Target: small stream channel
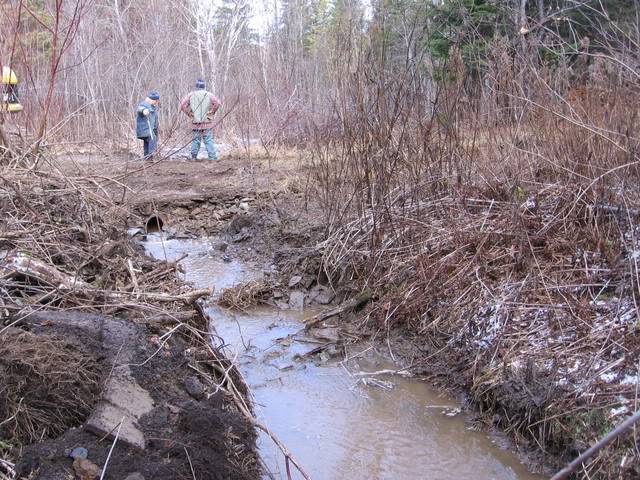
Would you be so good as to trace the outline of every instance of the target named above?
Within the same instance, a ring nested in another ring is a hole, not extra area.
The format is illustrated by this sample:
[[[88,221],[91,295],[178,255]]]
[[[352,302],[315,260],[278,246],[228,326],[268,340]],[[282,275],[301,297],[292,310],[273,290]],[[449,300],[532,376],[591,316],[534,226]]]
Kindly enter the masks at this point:
[[[397,367],[367,346],[352,349],[346,361],[343,356],[328,361],[300,360],[300,356],[318,346],[317,339],[300,334],[302,318],[313,313],[261,308],[240,314],[209,306],[215,332],[226,341],[228,355],[240,368],[253,394],[257,417],[274,432],[313,479],[419,479],[530,480],[543,478],[531,474],[513,453],[498,446],[499,441],[488,434],[469,430],[455,400],[440,394],[425,382],[393,376],[362,377],[362,373]],[[182,262],[187,280],[199,287],[214,287],[218,291],[261,276],[259,267],[235,261],[225,263],[220,252],[213,252],[207,240],[161,240],[150,237],[144,244],[148,254],[160,259],[175,260],[188,253]],[[283,456],[268,438],[260,436],[259,449],[265,463],[275,478],[286,478]]]

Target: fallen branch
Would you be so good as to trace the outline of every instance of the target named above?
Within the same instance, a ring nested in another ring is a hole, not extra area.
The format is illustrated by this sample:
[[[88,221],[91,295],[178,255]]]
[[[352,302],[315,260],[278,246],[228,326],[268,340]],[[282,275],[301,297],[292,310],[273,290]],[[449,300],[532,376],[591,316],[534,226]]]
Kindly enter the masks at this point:
[[[365,377],[383,375],[396,375],[401,376],[406,378],[413,376],[409,371],[405,369],[395,370],[387,369],[371,372],[357,372],[352,375],[359,377]]]
[[[213,287],[204,289],[193,290],[185,293],[176,295],[170,294],[151,292],[126,292],[114,291],[92,290],[88,293],[102,294],[105,298],[112,300],[117,299],[129,298],[133,297],[160,302],[180,302],[188,304],[192,304],[202,297],[210,296],[214,291]]]
[[[15,478],[16,473],[15,470],[15,465],[12,463],[6,460],[0,458],[0,470],[3,474],[3,476],[6,475],[5,478],[11,478],[11,479]]]
[[[5,278],[12,278],[20,275],[34,279],[41,283],[49,285],[59,290],[67,292],[73,292],[87,296],[96,296],[100,298],[111,300],[117,300],[134,298],[160,302],[180,302],[188,304],[192,304],[200,298],[213,294],[213,288],[200,289],[176,295],[172,294],[153,292],[134,292],[103,290],[97,289],[88,283],[71,274],[62,271],[42,261],[23,254],[17,254],[6,258],[3,265],[0,265],[0,274]]]
[[[75,276],[62,271],[53,266],[25,254],[19,253],[20,254],[10,255],[4,259],[4,265],[0,266],[0,273],[6,278],[10,278],[21,275],[35,279],[42,283],[50,285],[62,290],[91,289],[91,285],[79,279]]]
[[[344,313],[357,308],[367,303],[372,298],[372,292],[366,289],[363,293],[351,299],[344,302],[340,305],[312,317],[305,321],[305,329],[309,329],[318,324],[330,318]]]

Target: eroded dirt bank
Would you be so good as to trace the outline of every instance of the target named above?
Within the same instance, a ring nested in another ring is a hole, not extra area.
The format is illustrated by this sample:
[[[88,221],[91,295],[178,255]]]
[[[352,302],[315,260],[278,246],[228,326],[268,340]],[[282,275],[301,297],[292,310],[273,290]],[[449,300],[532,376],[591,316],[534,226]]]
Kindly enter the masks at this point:
[[[62,434],[53,438],[24,447],[19,456],[16,468],[17,478],[67,479],[72,471],[81,472],[83,467],[74,466],[72,457],[74,449],[85,448],[88,461],[97,466],[105,466],[113,441],[112,428],[118,429],[121,419],[126,419],[118,436],[118,443],[107,466],[107,478],[192,479],[191,467],[202,478],[257,478],[258,465],[250,462],[255,446],[255,433],[246,419],[229,408],[229,400],[221,390],[215,394],[214,373],[199,375],[191,367],[196,359],[199,369],[206,370],[209,355],[204,345],[197,346],[181,338],[166,342],[158,354],[158,336],[151,335],[148,326],[132,323],[122,319],[82,313],[46,312],[31,314],[11,333],[7,340],[33,338],[41,345],[54,341],[63,341],[74,358],[80,357],[93,364],[94,378],[88,379],[78,366],[57,364],[56,368],[70,368],[69,378],[74,388],[62,389],[59,393],[81,398],[87,408],[76,417],[69,420],[68,429],[58,427]],[[46,388],[31,386],[22,392],[33,410],[58,409],[57,417],[74,414],[57,398],[48,398]],[[39,400],[28,398],[35,393],[44,393]],[[88,384],[94,389],[91,393],[80,390]],[[45,381],[53,379],[45,374]]]

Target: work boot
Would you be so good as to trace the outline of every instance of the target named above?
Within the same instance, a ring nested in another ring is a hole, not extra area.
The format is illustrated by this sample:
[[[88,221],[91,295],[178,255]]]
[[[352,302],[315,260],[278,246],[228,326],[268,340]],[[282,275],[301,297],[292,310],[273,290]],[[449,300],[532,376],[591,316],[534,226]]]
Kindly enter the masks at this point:
[[[193,155],[192,153],[191,157],[191,161],[197,161],[197,155]]]

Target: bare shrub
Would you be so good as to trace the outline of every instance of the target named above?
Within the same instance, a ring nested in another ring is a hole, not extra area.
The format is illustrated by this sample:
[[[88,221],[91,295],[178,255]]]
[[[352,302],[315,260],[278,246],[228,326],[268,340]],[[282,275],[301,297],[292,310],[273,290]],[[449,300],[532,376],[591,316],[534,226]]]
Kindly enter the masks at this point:
[[[441,78],[428,93],[411,76],[412,69],[389,68],[384,62],[360,67],[334,99],[334,115],[340,129],[330,134],[317,127],[312,159],[311,188],[325,210],[326,240],[321,246],[324,270],[330,278],[349,278],[361,289],[372,288],[375,293],[360,322],[384,334],[394,327],[408,328],[425,354],[425,362],[413,364],[417,370],[430,372],[447,385],[467,389],[492,421],[513,433],[516,439],[556,455],[574,455],[603,435],[634,406],[639,357],[635,334],[638,318],[637,220],[639,216],[636,91],[626,80],[636,59],[612,49],[597,58],[607,59],[608,68],[581,70],[578,82],[576,64],[543,65],[496,40],[488,57],[494,60],[481,79],[464,69],[455,53],[448,64],[438,66]],[[637,468],[621,461],[636,451],[630,434],[586,464],[584,471],[599,478],[616,478]],[[426,97],[432,105],[422,109]]]

